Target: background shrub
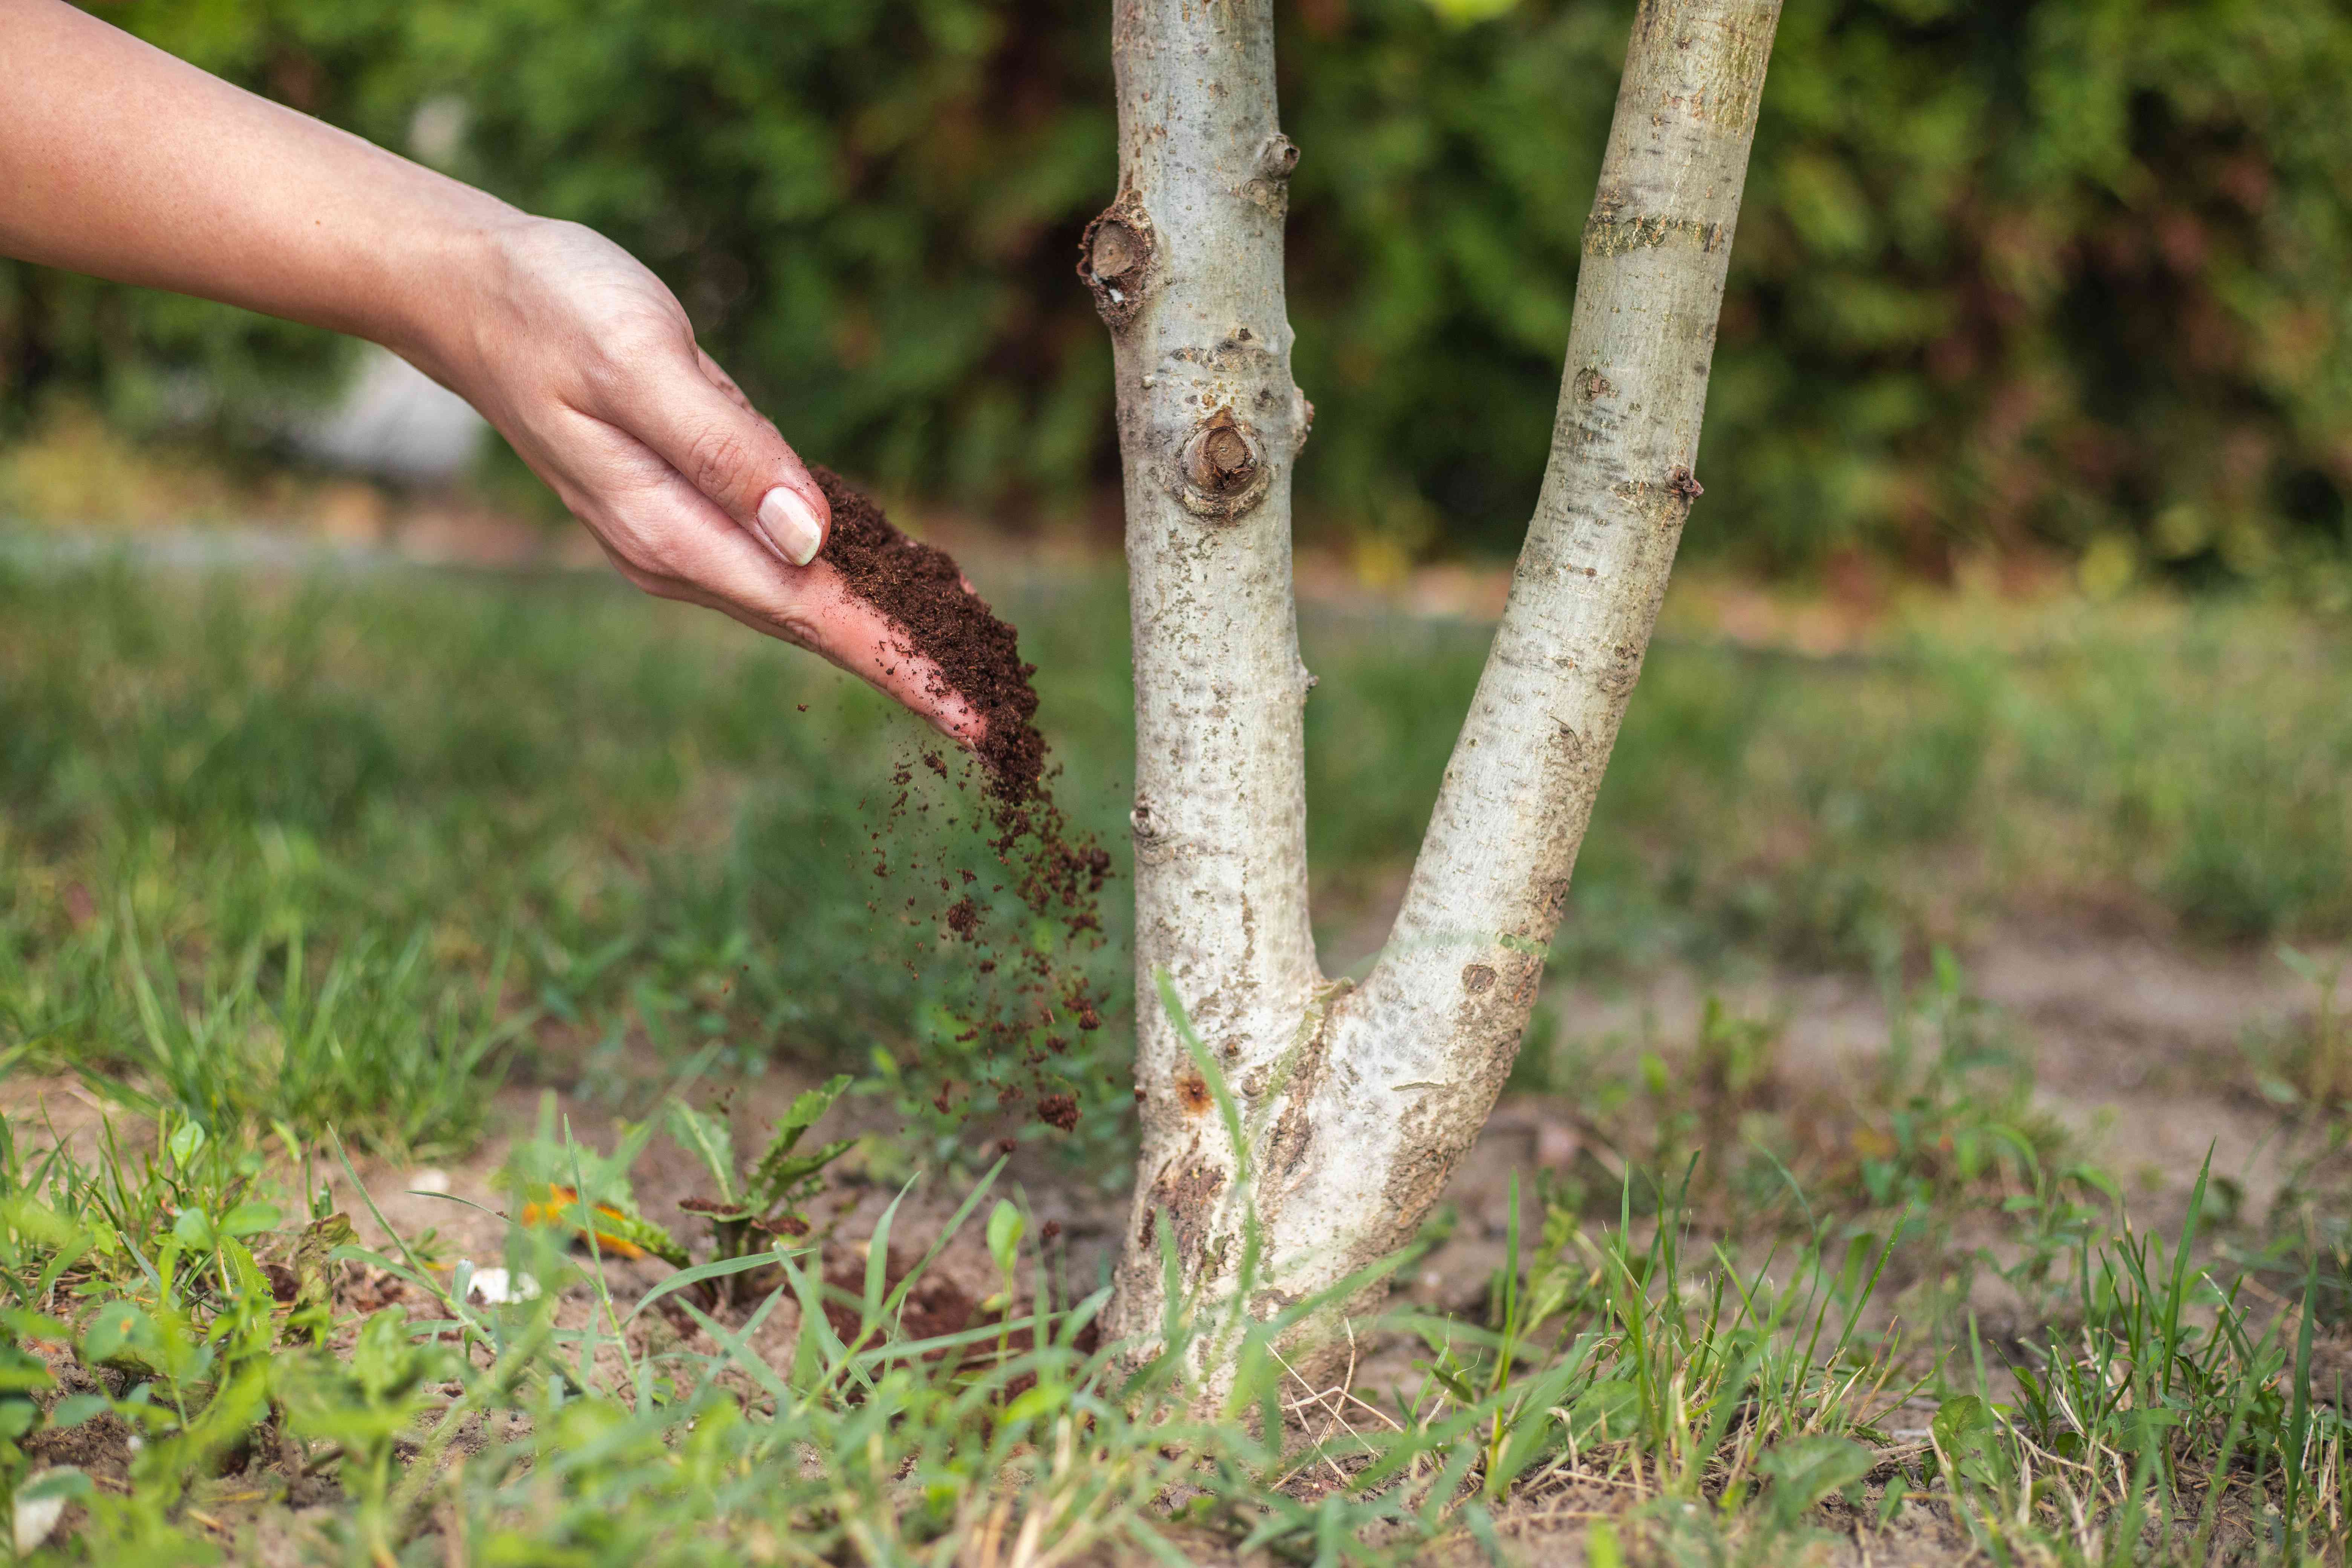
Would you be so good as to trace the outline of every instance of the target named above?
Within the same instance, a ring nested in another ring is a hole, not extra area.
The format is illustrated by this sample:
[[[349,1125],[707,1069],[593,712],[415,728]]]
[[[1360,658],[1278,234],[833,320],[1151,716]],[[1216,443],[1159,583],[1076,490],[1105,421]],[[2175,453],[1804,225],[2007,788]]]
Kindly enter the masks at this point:
[[[1696,543],[1780,567],[1863,546],[1940,573],[1961,548],[2092,548],[2195,574],[2257,574],[2344,540],[2352,468],[2352,366],[2341,278],[2352,263],[2352,125],[2336,107],[2352,59],[2352,16],[2328,0],[1833,0],[1790,8],[1781,27],[1724,319]],[[709,344],[810,452],[907,489],[1017,518],[1105,494],[1116,475],[1106,343],[1067,268],[1082,224],[1110,195],[1115,161],[1105,8],[1076,0],[128,0],[104,15],[204,66],[629,245],[677,286]],[[1399,548],[1507,547],[1524,521],[1548,437],[1578,253],[1628,18],[1618,0],[1437,7],[1424,0],[1282,0],[1284,122],[1304,147],[1290,231],[1299,376],[1320,413],[1299,480],[1309,523]],[[90,395],[141,427],[196,421],[247,437],[333,370],[328,341],[239,313],[12,265],[0,267],[0,408],[18,416],[57,392]]]

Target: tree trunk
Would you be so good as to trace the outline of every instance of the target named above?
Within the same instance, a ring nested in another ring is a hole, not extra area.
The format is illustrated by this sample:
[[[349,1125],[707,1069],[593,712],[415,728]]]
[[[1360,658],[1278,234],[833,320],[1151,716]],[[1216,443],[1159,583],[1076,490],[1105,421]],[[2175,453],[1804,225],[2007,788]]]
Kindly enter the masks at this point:
[[[1314,961],[1306,894],[1301,709],[1312,681],[1299,662],[1290,583],[1288,479],[1312,411],[1290,381],[1280,260],[1286,179],[1298,154],[1276,124],[1270,0],[1120,0],[1113,25],[1121,140],[1121,194],[1090,229],[1079,268],[1113,332],[1127,509],[1138,718],[1135,831],[1141,1159],[1110,1323],[1115,1332],[1150,1335],[1166,1311],[1160,1250],[1172,1244],[1185,1290],[1213,1300],[1233,1291],[1251,1228],[1262,1246],[1248,1309],[1258,1317],[1344,1282],[1410,1239],[1492,1108],[1519,1047],[1596,792],[1651,634],[1684,521],[1699,490],[1693,468],[1724,280],[1779,0],[1641,0],[1582,257],[1550,459],[1501,623],[1391,939],[1361,987],[1325,982]],[[1298,1332],[1297,1354],[1316,1361],[1338,1328],[1338,1303]],[[1207,1341],[1195,1352],[1213,1383],[1220,1350]]]

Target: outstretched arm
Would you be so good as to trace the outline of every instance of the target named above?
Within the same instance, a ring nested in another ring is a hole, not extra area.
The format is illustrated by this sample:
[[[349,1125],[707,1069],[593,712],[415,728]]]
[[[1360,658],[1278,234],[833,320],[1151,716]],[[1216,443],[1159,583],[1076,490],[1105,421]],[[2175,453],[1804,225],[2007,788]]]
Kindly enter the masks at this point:
[[[304,115],[236,89],[58,0],[0,0],[0,253],[111,279],[196,295],[370,339],[400,354],[476,405],[591,531],[624,576],[652,594],[702,604],[832,659],[950,731],[969,739],[978,721],[957,700],[937,696],[886,625],[815,558],[830,521],[827,502],[790,446],[697,343],[683,309],[653,273],[593,230],[539,218]]]

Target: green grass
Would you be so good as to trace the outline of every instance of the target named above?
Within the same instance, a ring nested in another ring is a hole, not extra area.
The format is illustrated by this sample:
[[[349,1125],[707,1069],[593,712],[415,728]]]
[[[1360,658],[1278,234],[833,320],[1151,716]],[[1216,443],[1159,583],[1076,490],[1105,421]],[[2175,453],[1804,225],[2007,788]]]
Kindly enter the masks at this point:
[[[1396,1315],[1382,1331],[1420,1347],[1412,1374],[1347,1398],[1285,1378],[1268,1327],[1196,1316],[1170,1332],[1235,1336],[1244,1372],[1230,1409],[1196,1412],[1173,1353],[1136,1363],[1082,1334],[1092,1305],[1054,1293],[1038,1227],[997,1202],[988,1148],[1008,1133],[1062,1152],[1070,1181],[1122,1186],[1128,1131],[1119,1016],[1053,1064],[1087,1107],[1076,1137],[934,1108],[942,1085],[982,1104],[1025,1075],[956,1039],[983,977],[908,901],[958,868],[988,868],[938,785],[888,832],[889,878],[871,871],[895,772],[922,738],[860,689],[723,624],[583,580],[416,572],[195,578],[55,563],[0,566],[0,1070],[78,1073],[117,1110],[97,1149],[59,1153],[37,1125],[0,1123],[0,1482],[76,1490],[89,1515],[73,1553],[160,1560],[285,1526],[289,1500],[329,1481],[312,1547],[352,1562],[1133,1561],[1265,1551],[1295,1562],[1376,1561],[1538,1539],[1606,1561],[1793,1562],[1862,1538],[1880,1552],[2055,1563],[2341,1557],[2342,1403],[2305,1374],[2352,1307],[2341,1010],[2323,1007],[2310,1036],[2252,1043],[2249,1083],[2276,1087],[2294,1177],[2265,1230],[2210,1202],[2158,1241],[2033,1100],[2032,1070],[1943,949],[1997,920],[2088,907],[2221,942],[2263,934],[2314,952],[2352,931],[2346,852],[2352,658],[2341,628],[2250,604],[1925,612],[1868,655],[1820,660],[1727,646],[1682,620],[1652,656],[1580,867],[1559,973],[1789,962],[1876,968],[1894,993],[1889,1046],[1837,1092],[1790,1090],[1773,1025],[1711,1006],[1694,1037],[1616,1054],[1539,1026],[1517,1083],[1575,1098],[1583,1152],[1545,1183],[1480,1315]],[[461,1151],[483,1131],[488,1085],[542,1080],[649,1117],[614,1156],[591,1156],[550,1122],[509,1159],[517,1205],[557,1184],[626,1210],[631,1162],[661,1128],[710,1131],[662,1099],[687,1066],[728,1078],[776,1061],[852,1072],[903,1129],[881,1161],[964,1194],[1005,1275],[995,1303],[957,1344],[911,1343],[900,1312],[916,1277],[831,1283],[806,1249],[712,1259],[631,1300],[549,1229],[514,1230],[506,1266],[546,1286],[539,1299],[486,1309],[415,1255],[360,1258],[303,1163],[341,1142],[403,1159]],[[1327,937],[1348,944],[1408,863],[1484,647],[1472,627],[1309,613],[1312,851]],[[1013,595],[1075,814],[1120,852],[1128,700],[1118,585],[1094,581]],[[30,1472],[82,1428],[142,1436],[121,1488]],[[434,1304],[359,1320],[327,1288],[336,1248]],[[1104,946],[1074,956],[1124,998],[1123,884],[1111,884]],[[782,1363],[751,1350],[751,1315],[798,1320]],[[1971,1308],[1990,1290],[2015,1306],[1996,1334]]]
[[[946,868],[991,868],[973,837],[916,814],[893,829],[894,876],[870,875],[888,776],[920,738],[874,698],[791,652],[601,582],[401,571],[343,577],[144,577],[123,565],[0,565],[0,1032],[53,1063],[142,1069],[169,1052],[131,978],[141,972],[250,1020],[339,1004],[322,983],[296,1003],[280,994],[290,952],[360,988],[402,987],[404,1077],[420,1100],[379,1127],[341,1121],[362,1141],[463,1139],[435,1068],[481,1048],[487,986],[523,1070],[542,1055],[623,1081],[715,1042],[740,1066],[782,1053],[876,1070],[940,1148],[955,1122],[927,1109],[944,1080],[985,1100],[1007,1073],[956,1039],[976,977],[938,945],[922,896]],[[1580,865],[1559,971],[1761,960],[1868,966],[1967,937],[2009,911],[2087,906],[2225,940],[2263,933],[2325,942],[2352,930],[2350,647],[2341,629],[2249,603],[2174,611],[1925,616],[1877,656],[1824,660],[1744,651],[1671,630],[1648,664]],[[1484,647],[1475,627],[1310,614],[1307,653],[1324,679],[1309,709],[1311,847],[1327,935],[1369,947],[1368,916],[1408,865]],[[1074,812],[1121,852],[1128,694],[1118,584],[1092,578],[1046,597],[1015,592]],[[1122,1138],[1116,1021],[1057,1067],[1085,1105],[1083,1160],[1099,1163]],[[1112,885],[1104,948],[1078,959],[1122,997],[1124,899]]]
[[[1709,998],[1694,1040],[1630,1051],[1611,1039],[1524,1050],[1514,1084],[1572,1109],[1589,1136],[1573,1164],[1549,1176],[1551,1202],[1589,1214],[1614,1214],[1622,1193],[1636,1213],[1655,1213],[1669,1198],[1646,1172],[1677,1173],[1693,1151],[1706,1151],[1706,1161],[1680,1179],[1672,1199],[1723,1235],[1775,1228],[1794,1190],[1828,1204],[1838,1218],[1885,1225],[1912,1215],[1914,1231],[1978,1204],[2083,1189],[2087,1169],[2071,1163],[2075,1141],[2034,1100],[2032,1063],[2009,1041],[1999,1017],[1970,993],[1957,961],[1939,948],[1927,980],[1906,995],[1890,982],[1892,1029],[1885,1048],[1829,1087],[1802,1087],[1781,1066],[1780,1026],[1770,1020],[1738,1016]],[[1930,1252],[1966,1258],[1967,1250],[1937,1244]]]
[[[551,1052],[617,1079],[664,1075],[666,1059],[717,1041],[740,1067],[776,1055],[897,1058],[907,1105],[924,1110],[940,1080],[992,1088],[1000,1069],[953,1039],[972,968],[935,959],[935,906],[904,907],[944,865],[992,868],[976,837],[909,816],[895,877],[877,881],[868,836],[919,737],[873,700],[798,656],[587,584],[398,574],[362,583],[151,584],[110,569],[0,579],[0,1029],[36,1058],[85,1068],[197,1071],[221,1029],[245,1034],[268,1079],[295,1083],[303,1050],[328,1052],[361,993],[395,990],[400,1025],[373,1055],[401,1057],[413,1096],[381,1124],[290,1096],[278,1109],[311,1131],[331,1121],[362,1140],[419,1145],[465,1137],[464,1107],[441,1092],[441,1066],[487,1050],[485,992],[522,1064]],[[1097,828],[1117,821],[1097,744],[1073,745],[1064,791]],[[189,996],[201,1017],[141,1008],[153,989]],[[1067,1072],[1100,1093],[1101,1068],[1074,1053]],[[301,996],[286,990],[303,962],[330,966]],[[1117,984],[1115,944],[1096,963]]]
[[[1561,954],[1584,965],[1746,952],[1804,963],[1864,965],[1964,934],[2007,912],[2094,908],[2223,942],[2272,934],[2335,938],[2352,929],[2352,796],[2340,784],[2352,757],[2352,640],[2346,627],[2259,601],[2020,610],[1964,604],[1922,608],[1865,652],[1822,658],[1724,644],[1698,619],[1669,614],[1628,715],[1580,863]],[[1394,873],[1409,859],[1486,646],[1475,628],[1360,620],[1318,626],[1310,616],[1307,657],[1323,679],[1308,710],[1313,847],[1319,874],[1345,885]]]
[[[385,1256],[352,1245],[350,1223],[272,1186],[262,1163],[165,1109],[145,1142],[110,1141],[95,1161],[0,1148],[1,1494],[68,1496],[86,1511],[66,1551],[86,1561],[248,1558],[267,1527],[328,1561],[940,1563],[1084,1558],[1399,1562],[1431,1552],[1486,1556],[1528,1535],[1558,1554],[1561,1514],[1596,1561],[1803,1561],[1848,1542],[1917,1556],[2061,1563],[2300,1562],[2340,1552],[2341,1399],[2311,1388],[2311,1313],[2250,1310],[2245,1285],[2196,1263],[2199,1204],[2169,1243],[2112,1228],[2051,1250],[2080,1310],[2000,1364],[1975,1336],[1926,1352],[1885,1323],[1877,1299],[1896,1239],[1868,1243],[1824,1218],[1753,1259],[1699,1236],[1681,1183],[1654,1169],[1645,1179],[1673,1195],[1643,1224],[1626,1185],[1612,1226],[1555,1203],[1532,1246],[1514,1228],[1484,1322],[1401,1313],[1362,1331],[1417,1340],[1423,1352],[1401,1387],[1319,1390],[1286,1372],[1281,1333],[1312,1301],[1262,1322],[1202,1301],[1179,1304],[1154,1345],[1097,1345],[1087,1331],[1102,1297],[1064,1298],[1022,1208],[997,1198],[985,1228],[1004,1287],[961,1332],[916,1338],[905,1308],[947,1237],[898,1278],[887,1271],[894,1201],[848,1282],[818,1266],[814,1239],[683,1269],[632,1300],[555,1229],[510,1229],[507,1267],[542,1285],[534,1298],[486,1307],[401,1244]],[[546,1129],[510,1160],[516,1198],[560,1178],[590,1194],[626,1173]],[[405,1283],[414,1304],[338,1320],[332,1275],[355,1266]],[[1183,1373],[1189,1342],[1203,1335],[1227,1346],[1241,1372],[1230,1398],[1204,1408]],[[37,1462],[82,1428],[110,1435],[126,1477],[101,1488],[81,1468]],[[947,1235],[992,1207],[993,1169],[968,1186]],[[782,1354],[752,1348],[760,1324],[780,1312],[796,1324]],[[716,1288],[757,1271],[773,1279],[742,1308]],[[298,1521],[287,1500],[314,1476],[332,1484]]]

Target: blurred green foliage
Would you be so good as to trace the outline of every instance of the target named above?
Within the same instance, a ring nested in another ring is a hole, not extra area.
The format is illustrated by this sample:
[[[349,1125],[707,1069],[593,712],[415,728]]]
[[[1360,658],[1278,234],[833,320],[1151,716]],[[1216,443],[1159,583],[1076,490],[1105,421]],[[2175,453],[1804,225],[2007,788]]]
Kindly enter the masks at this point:
[[[2260,574],[2344,540],[2352,478],[2352,366],[2341,278],[2352,265],[2352,123],[2338,104],[2352,62],[2352,18],[2336,0],[1818,0],[1788,10],[1772,69],[1725,315],[1694,542],[1786,566],[1853,547],[1893,552],[1931,574],[1971,548],[2094,548],[2109,576],[2148,560],[2196,574]],[[1081,226],[1111,193],[1115,159],[1104,8],[1067,0],[718,0],[691,8],[625,0],[127,0],[103,14],[202,65],[630,246],[674,283],[713,350],[808,452],[900,486],[1014,515],[1095,495],[1115,475],[1106,343],[1068,268]],[[1548,441],[1578,252],[1629,17],[1621,0],[1280,0],[1285,123],[1304,148],[1290,224],[1298,377],[1320,410],[1299,483],[1311,522],[1417,548],[1511,544],[1526,514]],[[0,268],[0,407],[21,412],[52,390],[94,392],[122,418],[240,420],[333,356],[321,339],[229,312],[13,267]]]
[[[912,764],[929,732],[852,678],[698,608],[652,604],[605,574],[515,575],[408,570],[321,554],[315,573],[149,571],[37,544],[0,538],[0,1058],[100,1071],[188,1107],[213,1132],[274,1119],[394,1152],[463,1144],[481,1124],[484,1064],[622,1104],[709,1049],[730,1073],[776,1059],[859,1072],[924,1161],[980,1155],[1002,1135],[1033,1140],[1110,1173],[1133,1127],[1126,787],[1133,750],[1123,584],[1110,568],[991,590],[1035,661],[1061,804],[1116,855],[1098,948],[1020,904],[954,780]],[[1876,647],[1827,659],[1668,635],[1653,647],[1577,867],[1554,973],[1601,985],[1683,964],[1700,975],[1892,967],[1932,949],[2062,919],[2218,942],[2285,938],[2315,950],[2352,933],[2352,637],[2258,595],[2211,595],[2186,604],[2058,602],[2027,619],[1961,601]],[[1322,679],[1307,709],[1307,817],[1321,957],[1334,974],[1359,974],[1384,938],[1489,641],[1478,626],[1308,605],[1302,650]],[[974,1028],[1037,951],[1089,976],[1108,1022],[1036,1065],[1083,1110],[1075,1134],[1032,1120],[1033,1063]],[[983,909],[978,941],[941,924],[956,896]],[[1548,1001],[1530,1037],[1538,1061],[1559,1025]]]

